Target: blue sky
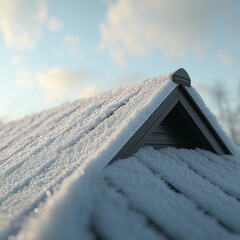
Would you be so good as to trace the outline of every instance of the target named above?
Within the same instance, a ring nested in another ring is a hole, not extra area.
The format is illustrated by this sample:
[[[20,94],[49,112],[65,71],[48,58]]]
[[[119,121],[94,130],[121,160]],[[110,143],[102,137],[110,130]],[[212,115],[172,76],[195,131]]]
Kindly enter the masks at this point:
[[[24,116],[77,98],[90,96],[109,89],[175,70],[183,66],[190,75],[194,85],[211,106],[209,95],[208,86],[218,83],[225,84],[233,93],[240,81],[240,1],[236,0],[181,0],[114,0],[72,0],[66,1],[58,0],[12,0],[8,1],[0,0],[0,80],[1,84],[0,93],[0,120],[7,121],[16,119]]]

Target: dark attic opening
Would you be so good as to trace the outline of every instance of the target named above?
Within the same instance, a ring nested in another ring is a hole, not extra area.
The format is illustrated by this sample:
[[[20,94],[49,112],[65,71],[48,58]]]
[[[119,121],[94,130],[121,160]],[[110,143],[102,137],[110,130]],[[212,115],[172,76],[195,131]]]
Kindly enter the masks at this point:
[[[199,148],[204,149],[215,152],[212,146],[211,146],[206,138],[198,127],[194,121],[192,121],[191,117],[181,103],[177,103],[176,105],[170,112],[162,122],[156,127],[151,135],[145,140],[144,146],[151,146],[158,149],[166,147],[184,148],[191,149]]]

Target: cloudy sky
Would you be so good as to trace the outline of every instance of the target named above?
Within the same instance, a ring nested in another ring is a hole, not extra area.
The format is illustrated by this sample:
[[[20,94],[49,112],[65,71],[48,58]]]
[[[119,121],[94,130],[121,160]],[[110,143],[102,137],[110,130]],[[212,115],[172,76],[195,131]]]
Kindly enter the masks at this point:
[[[2,121],[14,120],[23,116],[82,97],[87,97],[100,92],[131,83],[150,77],[173,71],[183,66],[189,73],[195,86],[204,94],[205,87],[219,81],[233,92],[240,80],[240,0],[234,0],[137,0],[7,0],[0,0],[0,117]]]

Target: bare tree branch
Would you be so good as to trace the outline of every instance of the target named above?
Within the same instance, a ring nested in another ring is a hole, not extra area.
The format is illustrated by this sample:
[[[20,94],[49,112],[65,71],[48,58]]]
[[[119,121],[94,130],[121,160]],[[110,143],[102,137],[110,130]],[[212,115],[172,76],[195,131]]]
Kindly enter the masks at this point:
[[[219,121],[223,123],[228,127],[229,133],[235,144],[240,145],[240,136],[239,138],[240,132],[239,124],[240,110],[240,99],[237,94],[240,92],[240,83],[236,93],[237,97],[237,101],[235,104],[233,101],[232,95],[230,91],[225,87],[227,86],[218,82],[218,83],[213,84],[215,85],[209,89],[211,89],[211,96],[216,105],[217,111],[218,109]]]

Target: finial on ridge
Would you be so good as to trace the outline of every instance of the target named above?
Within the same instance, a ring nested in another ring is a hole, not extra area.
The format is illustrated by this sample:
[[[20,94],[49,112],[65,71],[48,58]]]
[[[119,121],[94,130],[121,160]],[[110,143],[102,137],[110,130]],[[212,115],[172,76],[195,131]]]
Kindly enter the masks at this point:
[[[172,74],[172,78],[173,82],[174,82],[181,85],[191,87],[191,80],[188,74],[185,69],[181,68],[180,68]]]

